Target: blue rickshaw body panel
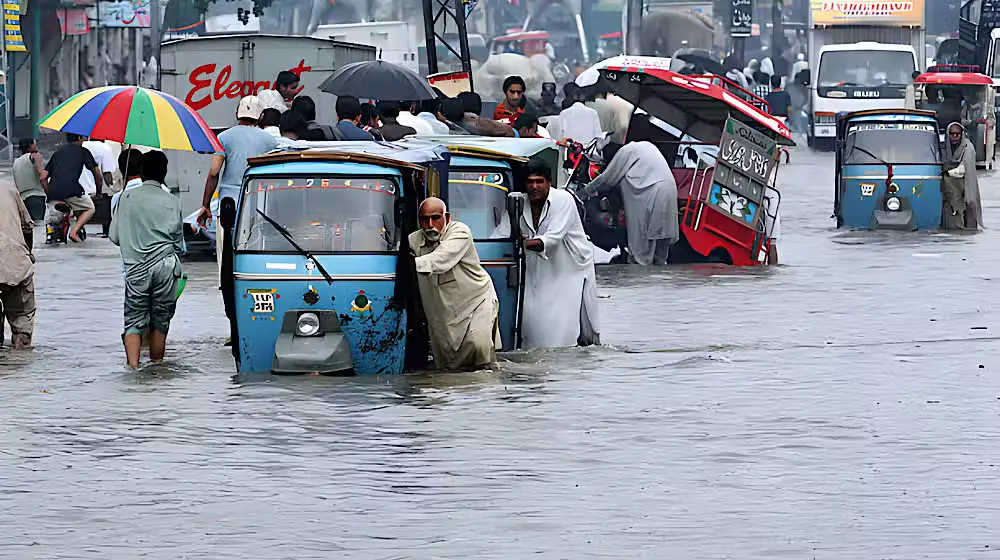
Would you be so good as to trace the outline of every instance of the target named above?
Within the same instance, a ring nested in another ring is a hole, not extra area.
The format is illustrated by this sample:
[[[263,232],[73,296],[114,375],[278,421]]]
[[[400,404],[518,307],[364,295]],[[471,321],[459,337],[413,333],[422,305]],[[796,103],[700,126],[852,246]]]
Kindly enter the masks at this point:
[[[942,166],[930,164],[902,164],[893,166],[893,175],[892,182],[900,188],[894,196],[908,200],[916,221],[915,227],[922,231],[940,228],[943,199],[941,191]],[[887,195],[886,178],[886,167],[882,165],[844,165],[842,173],[844,188],[841,197],[841,216],[844,227],[866,229],[873,227],[874,216],[880,201]]]
[[[516,281],[509,276],[516,274],[514,244],[510,238],[503,239],[476,239],[475,244],[481,263],[491,278],[499,303],[498,321],[503,351],[515,350],[516,311],[518,303],[518,291]],[[450,172],[489,170],[505,173],[510,177],[511,169],[510,165],[503,161],[476,158],[465,156],[452,156]],[[465,211],[460,220],[475,231],[476,221],[490,219],[484,211],[481,217],[478,212]],[[450,186],[450,190],[453,195],[457,186]]]
[[[240,340],[241,372],[271,371],[276,343],[286,312],[326,310],[334,311],[351,349],[355,374],[402,374],[404,368],[406,317],[405,310],[389,304],[394,294],[396,257],[392,255],[326,255],[316,257],[335,281],[330,285],[317,270],[308,271],[306,258],[298,255],[284,255],[236,254],[236,309]],[[273,295],[273,312],[254,313],[254,291],[270,291]],[[364,295],[364,307],[356,306],[358,295]]]

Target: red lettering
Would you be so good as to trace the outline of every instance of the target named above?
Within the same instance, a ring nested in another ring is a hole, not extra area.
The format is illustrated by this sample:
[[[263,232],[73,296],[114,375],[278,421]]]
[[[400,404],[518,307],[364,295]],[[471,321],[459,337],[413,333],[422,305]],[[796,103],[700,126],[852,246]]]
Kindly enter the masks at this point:
[[[249,95],[258,95],[263,89],[277,89],[277,85],[267,81],[235,81],[231,83],[232,69],[231,65],[224,66],[215,78],[213,87],[213,74],[217,68],[216,64],[210,63],[194,68],[189,77],[189,82],[192,86],[185,99],[185,103],[197,111],[203,109],[216,101],[226,98],[235,99]],[[312,67],[306,65],[305,60],[301,59],[297,66],[288,69],[301,79],[303,73],[311,71]],[[303,90],[305,86],[301,86],[293,93],[298,94]],[[202,91],[211,88],[208,92]]]
[[[224,94],[225,86],[231,75],[231,65],[228,65],[222,69],[217,78],[214,90],[214,99],[219,100],[223,98]]]
[[[236,81],[231,82],[226,90],[226,97],[233,99],[239,99],[241,96],[242,87],[241,86],[242,82]]]
[[[195,94],[211,84],[211,77],[201,79],[201,75],[209,75],[214,72],[216,68],[216,64],[206,64],[196,68],[190,75],[189,80],[193,87],[189,92],[185,99],[185,103],[196,111],[203,109],[213,102],[211,96],[207,94],[197,100],[194,99]]]
[[[305,62],[302,58],[295,68],[288,69],[293,73],[301,80],[303,73],[313,70],[311,66],[305,66]],[[296,91],[295,89],[294,95],[298,95],[305,87],[301,85]],[[274,88],[276,89],[277,85],[275,84]]]

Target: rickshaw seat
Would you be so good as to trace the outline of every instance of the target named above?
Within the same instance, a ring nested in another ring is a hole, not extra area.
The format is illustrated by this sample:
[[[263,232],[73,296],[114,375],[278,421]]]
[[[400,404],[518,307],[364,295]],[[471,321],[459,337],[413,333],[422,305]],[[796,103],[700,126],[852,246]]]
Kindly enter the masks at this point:
[[[671,170],[677,185],[678,195],[678,199],[686,199],[691,197],[695,187],[695,183],[700,181],[714,170],[710,168],[697,170],[692,168],[675,168]]]

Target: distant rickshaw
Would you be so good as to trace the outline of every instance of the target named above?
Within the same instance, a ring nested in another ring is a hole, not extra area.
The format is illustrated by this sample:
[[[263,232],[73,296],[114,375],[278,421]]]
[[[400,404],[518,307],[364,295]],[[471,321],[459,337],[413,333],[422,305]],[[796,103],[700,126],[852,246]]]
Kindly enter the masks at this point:
[[[871,229],[930,230],[940,228],[943,200],[941,186],[943,169],[941,146],[934,112],[902,109],[883,109],[849,113],[838,118],[836,144],[834,210],[838,228]]]
[[[546,54],[546,47],[549,43],[549,34],[544,31],[529,31],[527,32],[516,32],[506,35],[493,38],[490,44],[490,50],[491,54],[514,53],[529,57],[538,54]]]
[[[978,66],[962,65],[937,65],[929,68],[927,72],[919,75],[914,79],[915,93],[915,108],[936,112],[940,140],[944,141],[946,127],[952,122],[959,122],[964,126],[966,133],[976,150],[976,165],[982,168],[993,167],[996,138],[996,121],[995,108],[996,92],[992,78],[980,72]]]

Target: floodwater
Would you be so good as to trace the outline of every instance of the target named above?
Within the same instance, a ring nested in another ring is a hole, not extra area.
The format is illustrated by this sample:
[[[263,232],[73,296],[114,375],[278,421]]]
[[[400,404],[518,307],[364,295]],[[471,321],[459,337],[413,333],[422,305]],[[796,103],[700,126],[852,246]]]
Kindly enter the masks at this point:
[[[982,178],[987,231],[976,235],[851,233],[831,229],[832,157],[798,150],[783,171],[781,266],[762,271],[711,267],[643,269],[600,268],[604,348],[518,354],[493,373],[345,379],[308,377],[234,379],[232,360],[222,342],[226,325],[211,263],[195,263],[172,330],[167,364],[127,372],[120,344],[122,284],[117,251],[94,236],[82,247],[38,247],[36,350],[0,357],[0,558],[23,559],[519,559],[890,559],[995,557],[1000,544],[1000,386],[995,369],[998,355],[996,294],[1000,283],[1000,180]]]

